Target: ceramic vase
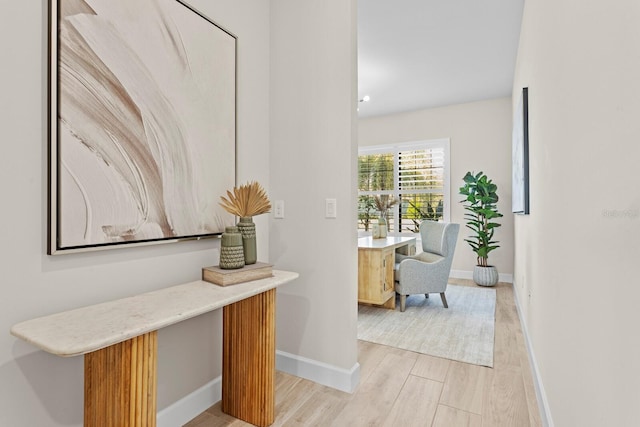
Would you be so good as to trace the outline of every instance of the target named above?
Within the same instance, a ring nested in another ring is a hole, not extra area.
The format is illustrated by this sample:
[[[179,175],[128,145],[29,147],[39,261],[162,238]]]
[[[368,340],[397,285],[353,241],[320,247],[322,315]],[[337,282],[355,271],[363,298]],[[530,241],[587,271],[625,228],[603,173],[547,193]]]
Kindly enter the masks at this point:
[[[476,265],[473,272],[473,279],[475,283],[481,286],[494,286],[498,281],[499,276],[496,267],[492,266],[483,267]]]
[[[220,258],[219,267],[222,269],[236,269],[241,268],[245,265],[245,261],[242,236],[237,227],[233,226],[225,227],[225,231],[222,235],[222,239],[220,253]]]
[[[255,228],[255,224],[252,219],[252,217],[241,217],[237,225],[239,230],[242,235],[242,240],[243,244],[245,265],[255,264],[257,260],[256,233]]]

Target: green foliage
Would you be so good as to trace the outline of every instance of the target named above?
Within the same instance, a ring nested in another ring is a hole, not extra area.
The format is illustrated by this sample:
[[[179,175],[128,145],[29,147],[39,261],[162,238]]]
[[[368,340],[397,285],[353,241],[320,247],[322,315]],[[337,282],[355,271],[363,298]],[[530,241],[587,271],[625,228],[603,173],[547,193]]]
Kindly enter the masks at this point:
[[[406,201],[409,205],[406,212],[406,217],[410,219],[413,223],[413,229],[409,230],[417,233],[419,230],[419,224],[424,220],[431,220],[436,221],[442,218],[443,214],[443,204],[442,199],[438,201],[435,207],[433,205],[430,201],[425,201],[427,202],[417,200],[413,201],[410,199],[406,199]]]
[[[482,172],[475,174],[471,172],[467,172],[463,179],[465,184],[458,192],[466,198],[460,202],[465,204],[465,211],[466,227],[472,230],[474,234],[465,240],[472,248],[477,255],[478,265],[486,267],[489,253],[500,246],[493,239],[495,228],[502,226],[494,220],[503,216],[498,210],[496,205],[499,199],[497,193],[497,186]]]
[[[358,189],[361,191],[370,191],[389,190],[393,189],[393,181],[394,177],[393,173],[394,165],[393,155],[387,154],[377,154],[373,155],[363,155],[358,157]]]
[[[368,231],[372,221],[375,218],[377,218],[376,209],[373,197],[364,195],[366,196],[358,196],[358,219],[364,227],[364,231]]]
[[[372,155],[362,155],[358,157],[358,187],[359,191],[381,191],[393,189],[393,174],[394,162],[392,154],[376,154]],[[365,231],[368,231],[373,220],[379,217],[378,211],[375,204],[374,196],[368,195],[360,195],[358,198],[358,220],[364,227]]]

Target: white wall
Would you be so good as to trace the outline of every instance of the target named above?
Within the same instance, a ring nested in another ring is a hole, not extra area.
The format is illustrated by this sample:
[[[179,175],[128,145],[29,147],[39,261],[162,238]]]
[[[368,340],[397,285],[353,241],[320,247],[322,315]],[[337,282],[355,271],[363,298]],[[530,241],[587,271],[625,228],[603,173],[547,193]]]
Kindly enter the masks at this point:
[[[32,346],[10,336],[9,329],[14,323],[50,313],[139,293],[198,279],[202,267],[218,263],[218,241],[212,240],[51,257],[46,255],[47,176],[46,135],[46,66],[47,58],[46,1],[18,2],[1,0],[0,5],[0,50],[3,60],[0,69],[0,128],[2,132],[0,148],[0,225],[0,359],[0,426],[69,426],[82,425],[83,361],[81,357],[64,359],[38,351]],[[193,4],[212,19],[238,36],[238,177],[241,182],[255,179],[269,186],[269,3],[257,0],[223,0],[214,2],[193,0]],[[220,313],[213,313],[160,331],[158,403],[160,410],[220,375]],[[269,217],[257,217],[260,259],[268,259]]]
[[[640,254],[640,192],[638,188],[640,118],[640,25],[640,4],[635,0],[622,0],[614,2],[563,0],[526,1],[513,94],[522,87],[529,86],[531,182],[531,215],[515,218],[515,286],[553,421],[557,426],[640,426],[639,402],[640,354],[638,301],[640,296],[637,265]]]
[[[279,350],[312,360],[312,371],[339,371],[348,376],[357,374],[357,263],[355,174],[356,156],[356,95],[355,0],[333,0],[317,1],[275,0],[271,2],[271,182],[273,200],[285,200],[285,218],[271,220],[270,255],[278,266],[300,272],[300,278],[293,283],[282,287],[278,295],[277,325]],[[328,197],[337,199],[337,218],[325,219],[325,201]],[[325,383],[331,382],[318,376],[308,375],[300,371],[300,375]]]
[[[495,238],[500,242],[501,247],[490,253],[489,261],[496,266],[501,275],[501,280],[510,280],[513,272],[513,215],[511,211],[511,98],[501,98],[492,100],[469,103],[384,116],[359,119],[358,146],[365,146],[444,138],[450,138],[451,174],[451,221],[462,224],[454,258],[452,268],[458,274],[472,271],[476,263],[475,254],[464,240],[471,232],[464,227],[464,211],[458,191],[463,184],[462,179],[467,171],[484,171],[498,186],[499,203],[497,208],[505,216],[500,219],[502,226],[496,230]]]

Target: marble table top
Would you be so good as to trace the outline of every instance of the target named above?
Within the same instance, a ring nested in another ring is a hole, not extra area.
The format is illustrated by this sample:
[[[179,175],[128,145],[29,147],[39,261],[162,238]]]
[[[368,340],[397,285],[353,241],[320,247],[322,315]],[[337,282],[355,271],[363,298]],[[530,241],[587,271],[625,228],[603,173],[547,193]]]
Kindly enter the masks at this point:
[[[204,281],[196,281],[126,298],[62,312],[18,323],[11,328],[12,334],[52,354],[67,357],[86,354],[135,337],[197,316],[256,295],[291,281],[298,277],[297,273],[285,271],[273,270],[273,277],[256,280],[223,287]]]
[[[358,249],[384,249],[393,247],[397,247],[413,243],[414,245],[416,241],[416,237],[402,236],[388,236],[385,238],[375,239],[372,236],[362,237],[358,239]]]

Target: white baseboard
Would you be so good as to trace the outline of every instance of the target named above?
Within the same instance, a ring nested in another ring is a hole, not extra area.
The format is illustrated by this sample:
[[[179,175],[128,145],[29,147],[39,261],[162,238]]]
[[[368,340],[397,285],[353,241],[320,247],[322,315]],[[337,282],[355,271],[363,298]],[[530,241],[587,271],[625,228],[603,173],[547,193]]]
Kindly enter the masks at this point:
[[[358,384],[360,379],[360,366],[358,362],[349,370],[339,368],[335,366],[282,351],[276,351],[276,369],[299,377],[307,379],[326,386],[350,393],[354,391]]]
[[[220,376],[174,403],[158,412],[157,417],[157,427],[171,427],[182,426],[203,412],[222,398],[221,383],[222,385],[222,377]]]
[[[310,359],[280,351],[276,351],[276,369],[300,377],[343,391],[352,393],[358,385],[360,377],[360,366],[357,362],[350,371]],[[182,426],[222,399],[222,377],[220,376],[157,413],[157,427],[171,427]]]
[[[473,280],[473,271],[457,270],[450,270],[450,277],[453,278],[466,279]],[[499,273],[499,281],[507,283],[513,283],[513,274]]]
[[[542,425],[546,427],[554,427],[547,396],[544,388],[535,356],[526,324],[523,318],[517,291],[517,287],[513,285],[515,303],[523,334],[524,337],[533,375],[535,389],[537,400],[540,406],[540,412]]]

